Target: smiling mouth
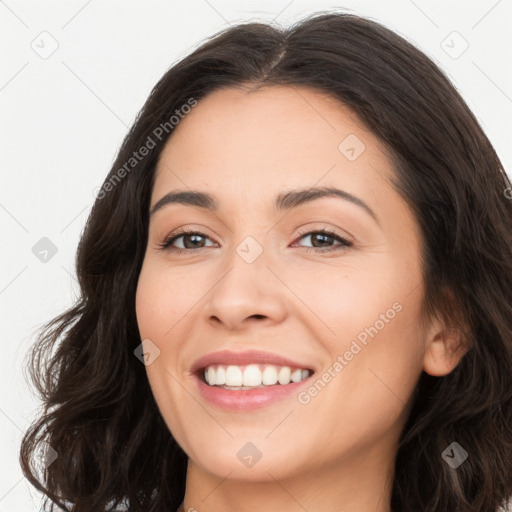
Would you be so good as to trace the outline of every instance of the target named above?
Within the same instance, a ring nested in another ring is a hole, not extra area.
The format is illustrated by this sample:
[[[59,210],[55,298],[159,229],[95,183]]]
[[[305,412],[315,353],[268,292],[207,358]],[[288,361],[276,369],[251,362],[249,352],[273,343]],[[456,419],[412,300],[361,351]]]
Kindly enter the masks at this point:
[[[198,378],[205,384],[211,387],[238,391],[276,387],[280,387],[300,382],[307,379],[313,375],[314,371],[308,368],[295,368],[288,366],[265,364],[233,365],[214,364],[200,369],[197,373]]]

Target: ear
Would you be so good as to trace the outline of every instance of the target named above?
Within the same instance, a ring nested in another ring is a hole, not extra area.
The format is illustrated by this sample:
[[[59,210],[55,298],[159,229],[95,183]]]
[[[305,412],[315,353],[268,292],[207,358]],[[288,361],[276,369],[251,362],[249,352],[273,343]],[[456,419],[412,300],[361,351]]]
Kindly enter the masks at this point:
[[[423,357],[423,369],[427,374],[440,377],[449,374],[460,362],[469,349],[469,327],[459,308],[453,292],[449,287],[443,287],[441,295],[444,299],[439,306],[443,312],[435,315],[429,319],[428,326],[425,330],[425,351]]]
[[[444,376],[450,373],[458,364],[469,348],[463,343],[462,334],[458,329],[441,326],[441,328],[434,331],[434,332],[426,342],[426,347],[423,359],[423,370],[430,375],[435,376]]]
[[[437,377],[442,377],[449,374],[460,362],[467,350],[456,333],[449,333],[446,331],[437,334],[434,338],[427,342],[427,346],[423,358],[423,370],[430,375]]]

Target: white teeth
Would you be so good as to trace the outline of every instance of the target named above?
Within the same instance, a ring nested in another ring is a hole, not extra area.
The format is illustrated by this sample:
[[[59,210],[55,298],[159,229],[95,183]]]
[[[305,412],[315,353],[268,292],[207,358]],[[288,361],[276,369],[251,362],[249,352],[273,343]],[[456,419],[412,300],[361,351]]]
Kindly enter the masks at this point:
[[[216,385],[226,385],[226,369],[220,366],[216,369],[212,367],[205,368],[204,373],[204,377],[206,382],[211,386]]]
[[[213,367],[209,367],[208,370],[208,382],[213,383],[215,383],[216,376],[216,372],[214,368]]]
[[[216,376],[214,384],[219,385],[225,385],[226,383],[226,371],[224,367],[219,366],[216,371]]]
[[[302,379],[302,370],[300,369],[296,369],[298,370],[294,370],[291,374],[291,380],[294,382],[300,382]]]
[[[243,378],[241,369],[237,366],[228,366],[226,370],[226,380],[225,384],[228,386],[242,386],[242,380]]]
[[[286,366],[280,367],[272,365],[265,365],[251,364],[246,366],[241,366],[231,365],[227,366],[219,365],[213,365],[205,368],[204,373],[205,381],[211,386],[222,386],[238,388],[246,388],[267,386],[279,384],[285,385],[291,382],[295,383],[308,378],[311,374],[311,371],[307,369],[292,369]]]
[[[288,367],[282,367],[279,371],[278,376],[278,380],[281,385],[288,384],[290,383],[291,371],[292,370]]]
[[[253,387],[261,385],[262,381],[262,375],[257,365],[249,365],[244,369],[243,376],[243,385],[246,386]]]
[[[277,370],[275,366],[267,366],[264,370],[262,376],[262,383],[265,385],[273,385],[277,383],[278,377]]]

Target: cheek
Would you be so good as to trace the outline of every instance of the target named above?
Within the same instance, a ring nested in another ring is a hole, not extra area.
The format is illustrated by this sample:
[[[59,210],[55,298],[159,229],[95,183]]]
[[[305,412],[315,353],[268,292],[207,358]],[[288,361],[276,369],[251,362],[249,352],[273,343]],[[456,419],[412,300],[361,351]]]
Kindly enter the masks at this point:
[[[164,329],[162,318],[159,311],[165,308],[164,297],[159,293],[158,282],[147,272],[142,271],[139,280],[136,295],[136,313],[139,330],[142,339],[148,338],[156,341],[160,336]]]
[[[170,335],[169,331],[186,313],[190,309],[194,296],[193,276],[189,273],[176,272],[150,261],[145,261],[141,270],[138,282],[136,296],[136,310],[137,320],[141,336],[150,338],[163,339]]]
[[[421,372],[424,337],[420,321],[423,287],[418,285],[420,275],[409,266],[409,275],[406,265],[388,264],[371,274],[355,271],[349,275],[332,278],[337,274],[332,272],[329,280],[320,278],[314,282],[311,307],[329,330],[323,329],[322,342],[330,356],[329,365],[324,369],[325,377],[330,383],[324,387],[320,384],[318,388],[327,392],[311,389],[312,396],[304,396],[304,401],[315,401],[327,410],[332,410],[328,404],[337,403],[343,397],[343,411],[339,413],[343,416],[348,413],[350,417],[359,419],[358,423],[372,425],[378,430],[379,422],[392,424],[403,410]],[[331,420],[335,423],[339,418],[333,412]]]
[[[305,431],[314,432],[317,437],[328,436],[332,451],[343,453],[356,453],[361,446],[372,443],[384,436],[396,436],[409,411],[407,403],[414,389],[421,371],[422,338],[417,325],[417,307],[406,295],[401,295],[397,292],[377,303],[363,304],[359,308],[350,309],[351,304],[347,301],[345,313],[349,316],[339,315],[336,327],[337,336],[324,339],[324,343],[330,354],[330,364],[322,370],[310,387],[298,398],[302,408],[302,425]],[[386,317],[387,323],[379,317],[381,311]]]
[[[145,260],[138,281],[135,304],[137,320],[141,338],[145,340],[149,339],[158,349],[158,355],[151,364],[146,366],[146,374],[155,400],[170,431],[180,439],[185,438],[185,429],[178,418],[186,416],[186,405],[188,401],[188,397],[177,380],[183,378],[178,374],[177,367],[179,363],[182,341],[185,337],[183,326],[179,321],[190,307],[181,299],[183,294],[190,285],[190,281],[181,286],[182,279],[176,279],[176,275],[149,260]],[[180,296],[180,300],[175,299]]]
[[[346,404],[353,408],[354,417],[360,417],[362,424],[372,425],[377,429],[386,425],[391,426],[403,412],[421,373],[424,340],[419,321],[420,311],[415,297],[398,290],[377,305],[373,304],[358,315],[354,312],[354,316],[346,335],[341,343],[331,344],[331,350],[338,355],[342,356],[343,366],[337,385],[337,393],[344,398]]]
[[[380,331],[398,316],[396,309],[399,305],[393,306],[403,295],[403,282],[392,264],[382,258],[383,261],[378,261],[364,267],[360,265],[329,266],[317,267],[312,273],[302,272],[295,272],[294,287],[294,291],[306,308],[298,307],[295,311],[304,310],[310,319],[318,319],[325,334],[334,337],[334,344],[342,348],[345,342],[359,336],[364,341],[366,329],[376,324]]]

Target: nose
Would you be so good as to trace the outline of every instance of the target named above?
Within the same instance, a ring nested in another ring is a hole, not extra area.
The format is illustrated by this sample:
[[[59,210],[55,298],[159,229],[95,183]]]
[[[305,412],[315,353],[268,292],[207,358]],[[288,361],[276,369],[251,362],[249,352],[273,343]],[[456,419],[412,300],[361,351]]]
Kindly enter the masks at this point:
[[[247,262],[237,254],[229,262],[229,268],[213,287],[204,306],[203,312],[208,322],[216,326],[232,331],[239,331],[249,327],[256,322],[270,325],[282,322],[287,313],[286,296],[286,290],[282,283],[275,275],[275,268],[272,272],[266,265],[266,260],[263,254],[255,261],[251,263]]]

